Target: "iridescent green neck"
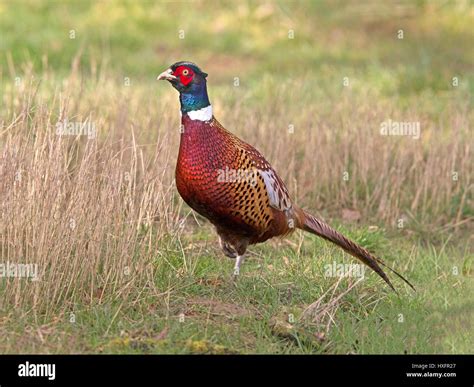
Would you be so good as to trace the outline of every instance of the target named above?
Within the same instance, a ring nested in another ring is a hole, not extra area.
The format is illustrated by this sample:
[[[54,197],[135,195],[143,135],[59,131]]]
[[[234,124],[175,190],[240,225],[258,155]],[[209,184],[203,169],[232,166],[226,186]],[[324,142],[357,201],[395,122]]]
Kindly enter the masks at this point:
[[[181,112],[184,113],[188,113],[188,112],[202,109],[210,105],[210,104],[207,92],[206,82],[204,81],[203,83],[192,85],[189,90],[184,91],[180,93]]]

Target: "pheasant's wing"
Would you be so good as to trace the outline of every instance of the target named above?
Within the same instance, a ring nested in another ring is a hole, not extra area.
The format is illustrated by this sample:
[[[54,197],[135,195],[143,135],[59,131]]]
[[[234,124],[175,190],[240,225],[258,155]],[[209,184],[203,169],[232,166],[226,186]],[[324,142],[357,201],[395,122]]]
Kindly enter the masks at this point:
[[[231,199],[226,207],[222,209],[226,214],[229,223],[242,226],[244,228],[249,229],[256,240],[264,239],[281,233],[281,229],[285,230],[287,226],[286,212],[293,208],[287,188],[274,170],[261,154],[260,152],[248,144],[239,141],[238,147],[237,158],[233,164],[235,168],[243,178],[239,179],[232,183],[227,185],[227,194]]]
[[[244,153],[244,157],[249,157],[252,166],[261,178],[259,182],[263,181],[268,200],[268,204],[275,209],[283,212],[289,210],[292,206],[289,193],[285,185],[275,171],[258,150],[250,146],[246,146],[246,152]]]

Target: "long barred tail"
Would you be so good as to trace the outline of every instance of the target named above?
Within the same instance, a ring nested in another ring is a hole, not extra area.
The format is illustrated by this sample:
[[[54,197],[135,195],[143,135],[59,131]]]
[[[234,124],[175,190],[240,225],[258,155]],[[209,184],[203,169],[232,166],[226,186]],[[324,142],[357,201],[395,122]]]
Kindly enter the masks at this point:
[[[381,265],[387,268],[410,286],[414,290],[415,290],[414,286],[406,279],[401,275],[389,267],[381,260],[373,256],[364,248],[347,238],[343,235],[312,215],[302,210],[301,211],[304,217],[301,227],[304,230],[313,233],[337,245],[343,249],[348,253],[359,259],[373,270],[396,292],[396,291],[391,282],[380,266]]]

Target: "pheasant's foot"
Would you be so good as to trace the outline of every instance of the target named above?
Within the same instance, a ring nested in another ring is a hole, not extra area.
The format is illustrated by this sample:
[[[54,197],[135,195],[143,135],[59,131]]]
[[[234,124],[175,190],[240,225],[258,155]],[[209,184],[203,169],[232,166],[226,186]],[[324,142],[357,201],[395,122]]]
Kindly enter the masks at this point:
[[[236,257],[233,274],[233,277],[234,281],[237,280],[237,279],[240,274],[240,267],[244,259],[244,255],[240,255]]]

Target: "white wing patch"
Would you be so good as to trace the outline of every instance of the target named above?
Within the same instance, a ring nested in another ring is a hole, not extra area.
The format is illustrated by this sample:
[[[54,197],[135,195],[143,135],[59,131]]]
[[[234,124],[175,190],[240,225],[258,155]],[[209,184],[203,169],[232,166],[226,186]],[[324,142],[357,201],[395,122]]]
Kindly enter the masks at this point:
[[[287,189],[280,182],[275,173],[272,169],[264,170],[259,169],[258,171],[261,175],[263,177],[267,192],[269,196],[270,205],[274,208],[281,211],[288,211],[291,207],[291,201]]]

